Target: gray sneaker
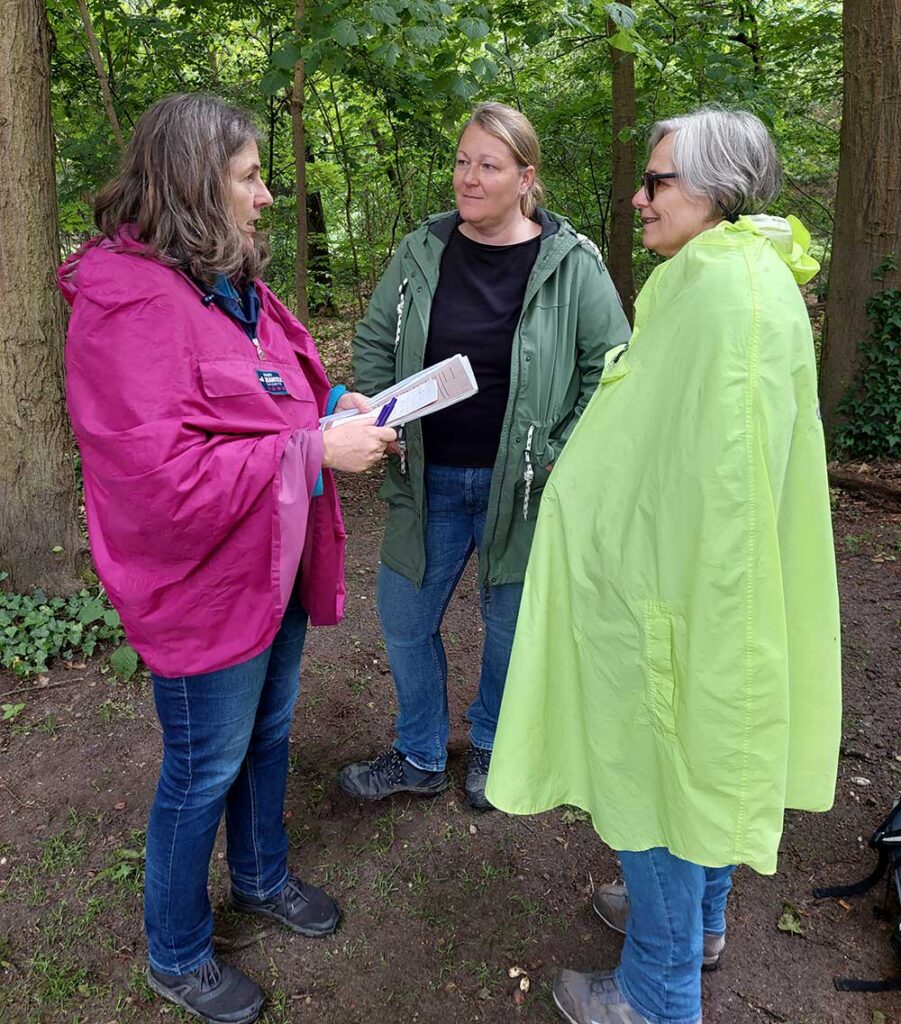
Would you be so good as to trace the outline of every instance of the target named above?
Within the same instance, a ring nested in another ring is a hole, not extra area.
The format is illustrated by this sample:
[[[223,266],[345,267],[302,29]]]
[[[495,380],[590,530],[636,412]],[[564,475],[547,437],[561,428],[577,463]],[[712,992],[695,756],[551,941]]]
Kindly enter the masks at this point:
[[[294,931],[309,937],[319,937],[331,934],[336,929],[340,915],[338,907],[323,889],[305,883],[295,876],[290,875],[283,889],[271,899],[262,902],[251,899],[232,890],[231,897],[232,906],[238,911],[259,914],[278,920]]]
[[[649,1024],[648,1019],[632,1008],[625,1000],[617,985],[613,972],[582,973],[570,970],[562,970],[554,984],[552,991],[554,1001],[561,1016],[571,1024]]]
[[[595,912],[608,927],[624,935],[629,912],[629,899],[625,885],[609,884],[596,887],[592,895],[592,906]],[[703,949],[702,970],[710,971],[718,968],[725,946],[725,936],[705,933],[703,937]]]
[[[443,770],[431,772],[415,767],[395,748],[391,747],[370,761],[355,762],[344,767],[339,774],[339,785],[344,793],[358,800],[375,801],[399,793],[408,793],[424,796],[436,796],[448,787],[447,775]]]
[[[489,802],[485,795],[485,791],[491,757],[491,751],[473,745],[469,747],[467,769],[464,787],[470,806],[477,810],[484,811],[493,809],[493,805]]]
[[[210,1024],[250,1024],[257,1019],[265,1000],[265,995],[259,986],[236,968],[212,958],[192,972],[179,975],[164,974],[148,966],[146,974],[148,985],[159,995]]]

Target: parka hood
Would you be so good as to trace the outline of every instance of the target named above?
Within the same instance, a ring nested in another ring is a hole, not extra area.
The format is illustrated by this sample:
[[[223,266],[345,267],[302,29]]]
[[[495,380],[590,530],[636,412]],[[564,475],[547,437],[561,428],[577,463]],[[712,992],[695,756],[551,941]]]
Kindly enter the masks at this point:
[[[780,258],[790,269],[798,286],[808,283],[819,271],[820,263],[808,253],[811,237],[809,232],[797,218],[791,215],[786,218],[760,214],[740,217],[736,223],[726,225],[726,230],[749,230],[757,234],[765,236],[773,245]]]

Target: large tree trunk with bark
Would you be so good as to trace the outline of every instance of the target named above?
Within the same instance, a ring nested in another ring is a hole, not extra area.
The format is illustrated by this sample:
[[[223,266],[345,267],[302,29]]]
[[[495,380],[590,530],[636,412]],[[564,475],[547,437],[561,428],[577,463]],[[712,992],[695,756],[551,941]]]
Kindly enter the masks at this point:
[[[843,18],[844,64],[844,98],[833,248],[828,290],[820,378],[820,402],[827,435],[830,441],[840,420],[836,407],[849,389],[860,366],[860,343],[870,331],[865,309],[869,296],[882,289],[901,286],[901,269],[873,275],[891,257],[901,266],[901,4],[896,0],[845,0]]]
[[[612,76],[612,183],[609,252],[610,273],[619,294],[628,320],[632,323],[635,291],[632,261],[634,213],[631,202],[635,189],[636,157],[634,133],[636,114],[633,55],[611,48]],[[611,35],[615,32],[616,26],[611,22],[608,27]],[[631,0],[626,0],[626,6],[631,6]]]
[[[0,570],[10,574],[3,585],[21,591],[40,584],[46,591],[63,592],[74,587],[81,546],[77,520],[77,489],[73,465],[73,446],[64,406],[62,358],[65,326],[64,305],[55,283],[54,270],[58,257],[58,222],[49,83],[49,32],[42,0],[1,0],[3,31],[0,35],[0,233]]]

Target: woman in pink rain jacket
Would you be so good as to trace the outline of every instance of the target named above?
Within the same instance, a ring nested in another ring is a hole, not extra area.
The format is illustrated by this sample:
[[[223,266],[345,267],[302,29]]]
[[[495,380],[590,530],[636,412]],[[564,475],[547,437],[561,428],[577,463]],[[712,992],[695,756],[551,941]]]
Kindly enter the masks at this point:
[[[60,285],[72,309],[66,352],[68,406],[83,457],[88,530],[97,570],[133,644],[150,667],[164,742],[162,769],[147,831],[145,910],[151,988],[208,1021],[234,1024],[257,1019],[264,995],[252,980],[214,957],[207,885],[210,856],[224,810],[233,902],[240,909],[272,916],[303,935],[326,935],[336,927],[339,910],[323,891],[289,874],[282,816],[288,764],[288,737],[307,622],[337,624],[343,613],[344,532],[331,470],[362,471],[378,461],[395,434],[364,417],[322,433],[318,417],[339,408],[365,408],[364,397],[331,388],[309,333],[257,278],[265,263],[254,225],[272,199],[261,178],[256,129],[247,115],[206,94],[166,97],[143,115],[128,148],[121,172],[99,195],[95,212],[101,233],[59,268]]]

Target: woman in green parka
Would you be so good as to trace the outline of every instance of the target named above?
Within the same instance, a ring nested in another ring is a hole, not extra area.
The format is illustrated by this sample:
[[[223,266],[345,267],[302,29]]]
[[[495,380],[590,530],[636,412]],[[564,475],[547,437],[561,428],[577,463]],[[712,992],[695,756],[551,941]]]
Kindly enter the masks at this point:
[[[496,102],[477,106],[458,139],[454,177],[457,210],[432,217],[405,238],[375,291],[353,343],[355,387],[369,396],[457,352],[469,356],[480,391],[473,398],[407,425],[403,449],[390,458],[382,493],[389,509],[377,582],[377,604],[399,704],[394,744],[375,758],[346,765],[338,776],[344,792],[359,800],[378,800],[399,792],[431,796],[445,789],[448,732],[447,665],[441,634],[443,616],[469,558],[477,551],[484,640],[478,692],[468,711],[471,728],[465,790],[471,806],[487,810],[484,790],[529,551],[544,485],[553,464],[599,382],[605,351],[628,340],[629,326],[596,247],[563,219],[541,209],[540,147],[533,127],[521,112]]]
[[[594,896],[595,910],[627,938],[616,972],[562,972],[553,989],[557,1007],[571,1024],[692,1024],[701,1019],[700,969],[715,966],[725,944],[725,907],[734,864],[745,863],[761,873],[774,873],[785,808],[826,811],[833,803],[840,733],[839,615],[828,489],[811,328],[799,287],[819,269],[805,251],[810,238],[796,220],[753,215],[778,193],[781,175],[773,145],[761,121],[748,113],[706,109],[655,125],[647,169],[633,203],[642,217],[644,245],[665,257],[638,296],[633,338],[619,354],[608,354],[602,381],[547,484],[532,551],[487,788],[491,803],[511,813],[536,813],[564,803],[587,809],[598,834],[618,852],[626,887],[607,886]]]

